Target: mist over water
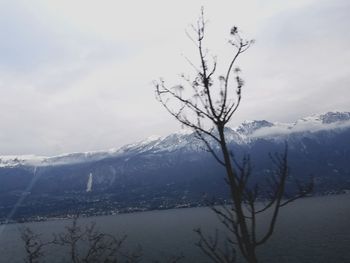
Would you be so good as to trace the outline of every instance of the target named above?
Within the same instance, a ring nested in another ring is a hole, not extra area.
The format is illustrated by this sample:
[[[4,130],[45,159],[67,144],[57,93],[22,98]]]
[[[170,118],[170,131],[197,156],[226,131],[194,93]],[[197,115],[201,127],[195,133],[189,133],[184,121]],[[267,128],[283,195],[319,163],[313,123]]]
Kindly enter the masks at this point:
[[[282,209],[275,232],[271,240],[257,252],[262,262],[277,263],[303,263],[316,262],[320,263],[333,262],[350,262],[350,194],[344,195],[317,197],[312,197],[297,201]],[[207,234],[213,234],[216,228],[222,233],[223,229],[210,208],[198,208],[178,209],[98,217],[79,219],[81,225],[95,221],[101,231],[121,236],[127,233],[128,237],[126,247],[132,250],[139,244],[143,247],[144,262],[150,262],[156,259],[162,262],[167,256],[183,254],[185,258],[182,262],[210,262],[195,245],[197,238],[192,229],[200,226]],[[50,238],[53,233],[63,232],[65,226],[72,223],[68,220],[33,223],[6,225],[0,239],[0,262],[23,262],[24,248],[18,231],[19,227],[28,226],[36,232],[43,234],[43,238]],[[63,262],[64,250],[50,249],[46,254],[47,262]],[[260,219],[261,229],[267,229],[262,226],[268,221],[268,214]]]

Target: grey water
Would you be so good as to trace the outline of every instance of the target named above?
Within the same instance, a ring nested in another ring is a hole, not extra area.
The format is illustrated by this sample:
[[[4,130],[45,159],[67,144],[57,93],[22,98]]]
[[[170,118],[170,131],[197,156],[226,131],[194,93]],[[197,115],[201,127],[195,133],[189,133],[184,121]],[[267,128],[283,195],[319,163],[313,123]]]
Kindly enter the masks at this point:
[[[307,198],[294,202],[282,209],[273,237],[267,243],[258,250],[259,262],[280,263],[303,263],[316,262],[321,263],[350,262],[350,194]],[[210,262],[195,245],[198,236],[192,230],[200,226],[205,233],[213,234],[216,228],[223,234],[224,229],[213,212],[208,208],[202,207],[200,208],[192,208],[145,212],[112,216],[104,216],[79,219],[79,223],[83,225],[94,221],[101,231],[120,236],[125,234],[128,236],[126,244],[127,248],[131,250],[135,249],[138,245],[142,246],[144,262],[151,262],[156,259],[163,263],[167,257],[180,254],[184,256],[183,262]],[[64,226],[71,224],[70,220],[56,220],[43,222],[6,225],[0,237],[0,262],[23,262],[24,252],[23,243],[20,238],[19,227],[28,226],[34,231],[42,234],[43,239],[49,239],[52,234],[64,231]],[[51,249],[46,254],[46,262],[65,262],[61,251]],[[269,215],[265,215],[259,219],[260,235],[266,230]]]

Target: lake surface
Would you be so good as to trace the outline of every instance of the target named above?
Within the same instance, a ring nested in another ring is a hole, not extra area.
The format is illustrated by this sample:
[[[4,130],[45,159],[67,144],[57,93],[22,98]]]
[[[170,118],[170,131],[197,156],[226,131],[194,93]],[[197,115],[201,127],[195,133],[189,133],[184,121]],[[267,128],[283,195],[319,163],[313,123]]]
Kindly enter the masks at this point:
[[[265,246],[258,251],[260,262],[279,263],[304,263],[314,262],[323,263],[350,262],[350,194],[343,195],[308,198],[294,202],[282,209],[274,235]],[[211,209],[204,208],[194,208],[157,211],[79,219],[80,224],[87,224],[95,220],[100,231],[118,235],[128,234],[127,247],[133,250],[138,244],[142,246],[145,262],[151,262],[156,259],[162,263],[167,256],[183,254],[185,258],[182,262],[210,262],[194,244],[198,239],[192,229],[200,226],[206,233],[214,233],[215,229],[223,229]],[[23,262],[24,248],[18,231],[19,227],[28,226],[34,231],[42,234],[44,239],[49,237],[54,233],[63,232],[65,226],[70,224],[70,220],[57,220],[44,222],[6,225],[0,236],[0,262]],[[47,254],[48,262],[63,262],[61,253],[56,249],[51,249]],[[260,227],[265,230],[264,225],[267,221],[268,214],[260,219]]]

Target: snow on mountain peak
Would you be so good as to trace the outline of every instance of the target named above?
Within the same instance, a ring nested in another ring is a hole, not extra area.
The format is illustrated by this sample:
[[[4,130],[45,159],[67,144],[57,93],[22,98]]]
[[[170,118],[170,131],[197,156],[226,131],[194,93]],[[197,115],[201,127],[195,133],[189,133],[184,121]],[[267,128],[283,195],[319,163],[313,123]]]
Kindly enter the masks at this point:
[[[5,167],[9,166],[11,167],[21,165],[28,165],[35,166],[39,165],[44,161],[46,157],[41,156],[29,155],[23,155],[19,156],[13,155],[7,155],[5,156],[0,156],[0,167]]]
[[[305,117],[300,119],[295,122],[291,128],[292,131],[298,132],[307,131],[311,132],[321,130],[327,130],[336,128],[340,128],[344,126],[348,126],[350,123],[350,112],[328,112],[324,114],[315,114],[308,117]]]
[[[329,124],[339,122],[350,121],[350,112],[326,112],[328,113],[320,114],[315,114],[308,117],[301,118],[301,119],[296,122],[296,124],[302,122],[311,122],[316,123]]]
[[[245,121],[240,125],[236,128],[234,130],[240,134],[245,135],[251,135],[256,131],[262,128],[271,127],[274,125],[274,124],[265,120],[255,120],[251,121]]]
[[[330,123],[346,121],[350,121],[350,112],[328,112],[328,113],[321,115],[320,116],[321,121],[322,119],[322,123],[328,124]]]
[[[350,112],[330,112],[323,114],[316,114],[306,117],[300,119],[293,123],[274,123],[270,126],[266,126],[255,130],[249,135],[252,137],[268,137],[281,135],[285,135],[293,133],[310,132],[316,132],[322,130],[330,130],[340,128],[350,127]]]
[[[192,130],[187,129],[183,129],[178,132],[165,136],[151,136],[136,143],[126,145],[120,148],[115,148],[105,151],[100,151],[77,153],[64,154],[51,157],[46,157],[30,155],[16,156],[0,156],[0,167],[29,166],[40,166],[59,165],[88,162],[89,161],[96,161],[111,157],[121,156],[125,154],[132,154],[146,152],[156,153],[171,152],[180,149],[194,151],[205,148],[203,142],[197,138]],[[300,133],[305,132],[310,133],[322,130],[329,130],[350,127],[350,112],[329,112],[324,114],[314,115],[300,119],[293,123],[287,123],[269,122],[265,120],[246,121],[237,127],[232,129],[227,127],[225,131],[226,139],[228,143],[246,144],[257,138],[267,138],[278,139],[293,133]],[[210,137],[208,140],[215,147],[214,142]]]

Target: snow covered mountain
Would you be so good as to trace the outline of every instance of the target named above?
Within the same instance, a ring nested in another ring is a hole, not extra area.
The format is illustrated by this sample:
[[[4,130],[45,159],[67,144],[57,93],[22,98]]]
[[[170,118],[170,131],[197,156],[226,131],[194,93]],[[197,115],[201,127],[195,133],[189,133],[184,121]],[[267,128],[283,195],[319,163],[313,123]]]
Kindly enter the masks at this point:
[[[136,143],[126,145],[118,149],[114,148],[106,151],[102,151],[62,154],[58,156],[48,157],[31,155],[17,156],[0,156],[0,167],[29,166],[49,166],[75,164],[102,160],[102,159],[115,157],[124,155],[147,152],[170,152],[178,150],[191,151],[203,151],[204,146],[189,129],[181,131],[164,137],[156,136],[152,136]],[[321,115],[314,115],[300,119],[293,123],[274,123],[264,120],[245,121],[236,128],[226,128],[226,137],[229,143],[233,143],[242,145],[251,143],[259,138],[279,140],[285,140],[288,136],[297,134],[301,135],[310,134],[320,131],[332,130],[336,131],[342,129],[350,127],[350,112],[329,112]]]
[[[22,200],[21,209],[15,213],[17,217],[29,216],[33,214],[54,215],[77,211],[84,213],[117,209],[123,211],[132,207],[139,209],[169,208],[198,202],[204,193],[225,198],[227,188],[224,179],[225,174],[222,168],[205,149],[203,144],[191,131],[183,131],[162,137],[153,136],[142,141],[106,151],[67,154],[53,157],[23,156],[0,156],[0,219],[10,214],[17,201]],[[266,121],[247,121],[235,128],[227,128],[225,133],[228,144],[238,160],[244,154],[249,153],[254,167],[252,177],[259,182],[272,168],[268,153],[283,152],[286,140],[289,146],[289,160],[293,175],[301,181],[307,180],[312,173],[315,178],[315,191],[321,193],[350,189],[350,112],[330,112],[300,119],[293,123],[274,123]]]

